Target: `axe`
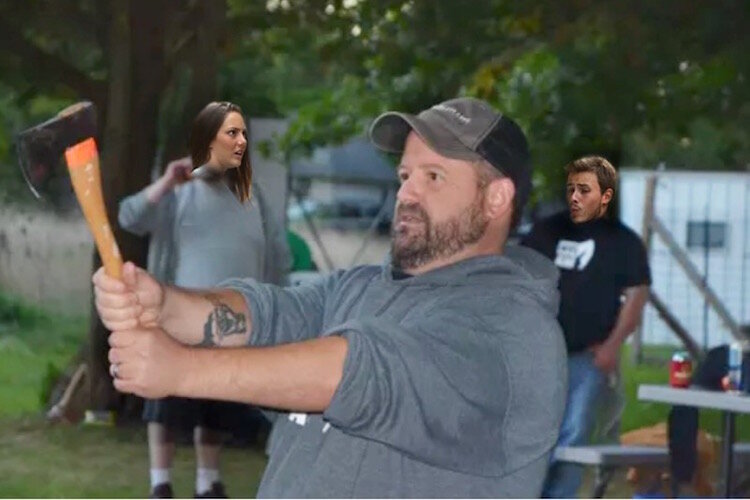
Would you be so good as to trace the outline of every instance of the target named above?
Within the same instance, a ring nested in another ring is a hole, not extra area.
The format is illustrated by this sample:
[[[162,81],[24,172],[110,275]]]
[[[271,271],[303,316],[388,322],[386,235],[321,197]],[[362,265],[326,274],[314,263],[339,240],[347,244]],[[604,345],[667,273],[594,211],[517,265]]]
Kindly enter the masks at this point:
[[[122,270],[122,259],[107,216],[102,193],[98,150],[94,137],[96,133],[96,111],[92,102],[83,101],[64,109],[53,118],[41,124],[18,133],[16,143],[19,163],[25,179],[33,194],[39,198],[60,174],[60,159],[64,155],[66,165],[77,199],[93,236],[107,275],[120,279]]]

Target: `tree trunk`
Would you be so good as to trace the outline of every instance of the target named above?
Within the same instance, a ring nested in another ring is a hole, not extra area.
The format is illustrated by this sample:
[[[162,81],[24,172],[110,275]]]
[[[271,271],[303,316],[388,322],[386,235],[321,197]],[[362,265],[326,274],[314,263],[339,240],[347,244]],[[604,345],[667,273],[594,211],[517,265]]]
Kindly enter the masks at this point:
[[[141,189],[149,183],[156,158],[161,102],[167,88],[169,76],[178,72],[170,70],[167,58],[167,23],[178,18],[176,10],[190,8],[187,25],[179,31],[192,33],[186,52],[191,57],[173,62],[176,69],[187,63],[191,75],[190,89],[185,103],[177,103],[180,126],[166,132],[165,159],[184,153],[189,126],[196,113],[209,101],[216,99],[216,82],[218,69],[217,50],[223,33],[226,7],[225,1],[174,2],[167,0],[111,0],[109,4],[109,32],[108,53],[110,62],[107,100],[99,108],[106,110],[102,135],[102,181],[107,210],[124,260],[145,267],[148,247],[146,238],[140,238],[122,230],[116,223],[119,200]],[[137,398],[120,396],[114,389],[109,373],[107,332],[91,304],[93,311],[89,334],[89,360],[91,385],[90,409],[116,411],[119,418],[130,419],[139,414],[140,402]],[[94,253],[94,268],[101,266],[99,256]]]
[[[147,253],[147,240],[123,231],[116,223],[118,203],[123,197],[140,189],[149,182],[151,168],[155,157],[159,103],[164,84],[164,42],[165,0],[114,0],[110,3],[109,84],[105,122],[102,137],[102,184],[109,217],[124,260],[145,266]],[[92,305],[92,319],[89,332],[91,389],[90,398],[90,409],[117,411],[118,417],[131,418],[139,412],[140,403],[136,398],[119,395],[114,389],[109,373],[107,332]],[[94,254],[94,269],[99,267],[101,260]]]
[[[194,118],[205,105],[212,101],[218,100],[217,88],[218,64],[217,50],[222,43],[225,31],[226,19],[226,0],[199,1],[193,5],[186,22],[188,30],[192,33],[190,41],[180,53],[184,53],[187,58],[186,78],[189,89],[186,98],[173,103],[178,109],[173,115],[177,116],[166,131],[161,169],[169,161],[186,154],[189,132]]]

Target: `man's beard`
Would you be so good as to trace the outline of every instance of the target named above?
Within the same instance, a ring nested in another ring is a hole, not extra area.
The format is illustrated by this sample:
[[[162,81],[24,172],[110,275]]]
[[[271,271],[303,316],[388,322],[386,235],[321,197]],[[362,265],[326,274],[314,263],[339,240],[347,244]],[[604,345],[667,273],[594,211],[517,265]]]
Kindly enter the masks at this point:
[[[483,211],[484,194],[480,192],[472,204],[459,214],[447,221],[440,223],[433,223],[420,204],[402,205],[398,206],[392,228],[391,260],[394,267],[401,269],[412,269],[426,265],[437,259],[448,258],[463,250],[466,246],[477,242],[484,234],[489,222]],[[398,231],[397,227],[400,219],[407,216],[412,220],[405,231]],[[415,218],[420,224],[414,223]]]

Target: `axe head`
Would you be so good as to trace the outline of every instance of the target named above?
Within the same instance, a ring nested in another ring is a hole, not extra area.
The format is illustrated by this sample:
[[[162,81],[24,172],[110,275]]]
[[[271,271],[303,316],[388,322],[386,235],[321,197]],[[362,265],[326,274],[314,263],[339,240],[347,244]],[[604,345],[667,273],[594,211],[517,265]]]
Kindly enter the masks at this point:
[[[16,140],[17,153],[21,170],[28,185],[34,195],[39,198],[50,191],[57,191],[62,183],[69,185],[69,178],[63,159],[63,155],[66,149],[88,138],[96,136],[96,109],[92,102],[84,101],[70,106],[48,121],[18,133]]]

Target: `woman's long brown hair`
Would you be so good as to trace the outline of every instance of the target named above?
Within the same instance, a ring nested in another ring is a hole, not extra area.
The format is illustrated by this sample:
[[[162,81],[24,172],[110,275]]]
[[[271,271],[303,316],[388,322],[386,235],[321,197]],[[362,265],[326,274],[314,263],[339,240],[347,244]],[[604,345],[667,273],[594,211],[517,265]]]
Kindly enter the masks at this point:
[[[189,141],[189,148],[193,164],[195,168],[206,163],[210,157],[210,146],[229,113],[235,112],[244,117],[240,107],[230,102],[211,102],[199,112],[193,123]],[[247,137],[248,144],[242,157],[240,167],[225,172],[229,179],[230,186],[242,204],[251,197],[252,175],[252,167],[250,161],[250,131],[248,125]]]

